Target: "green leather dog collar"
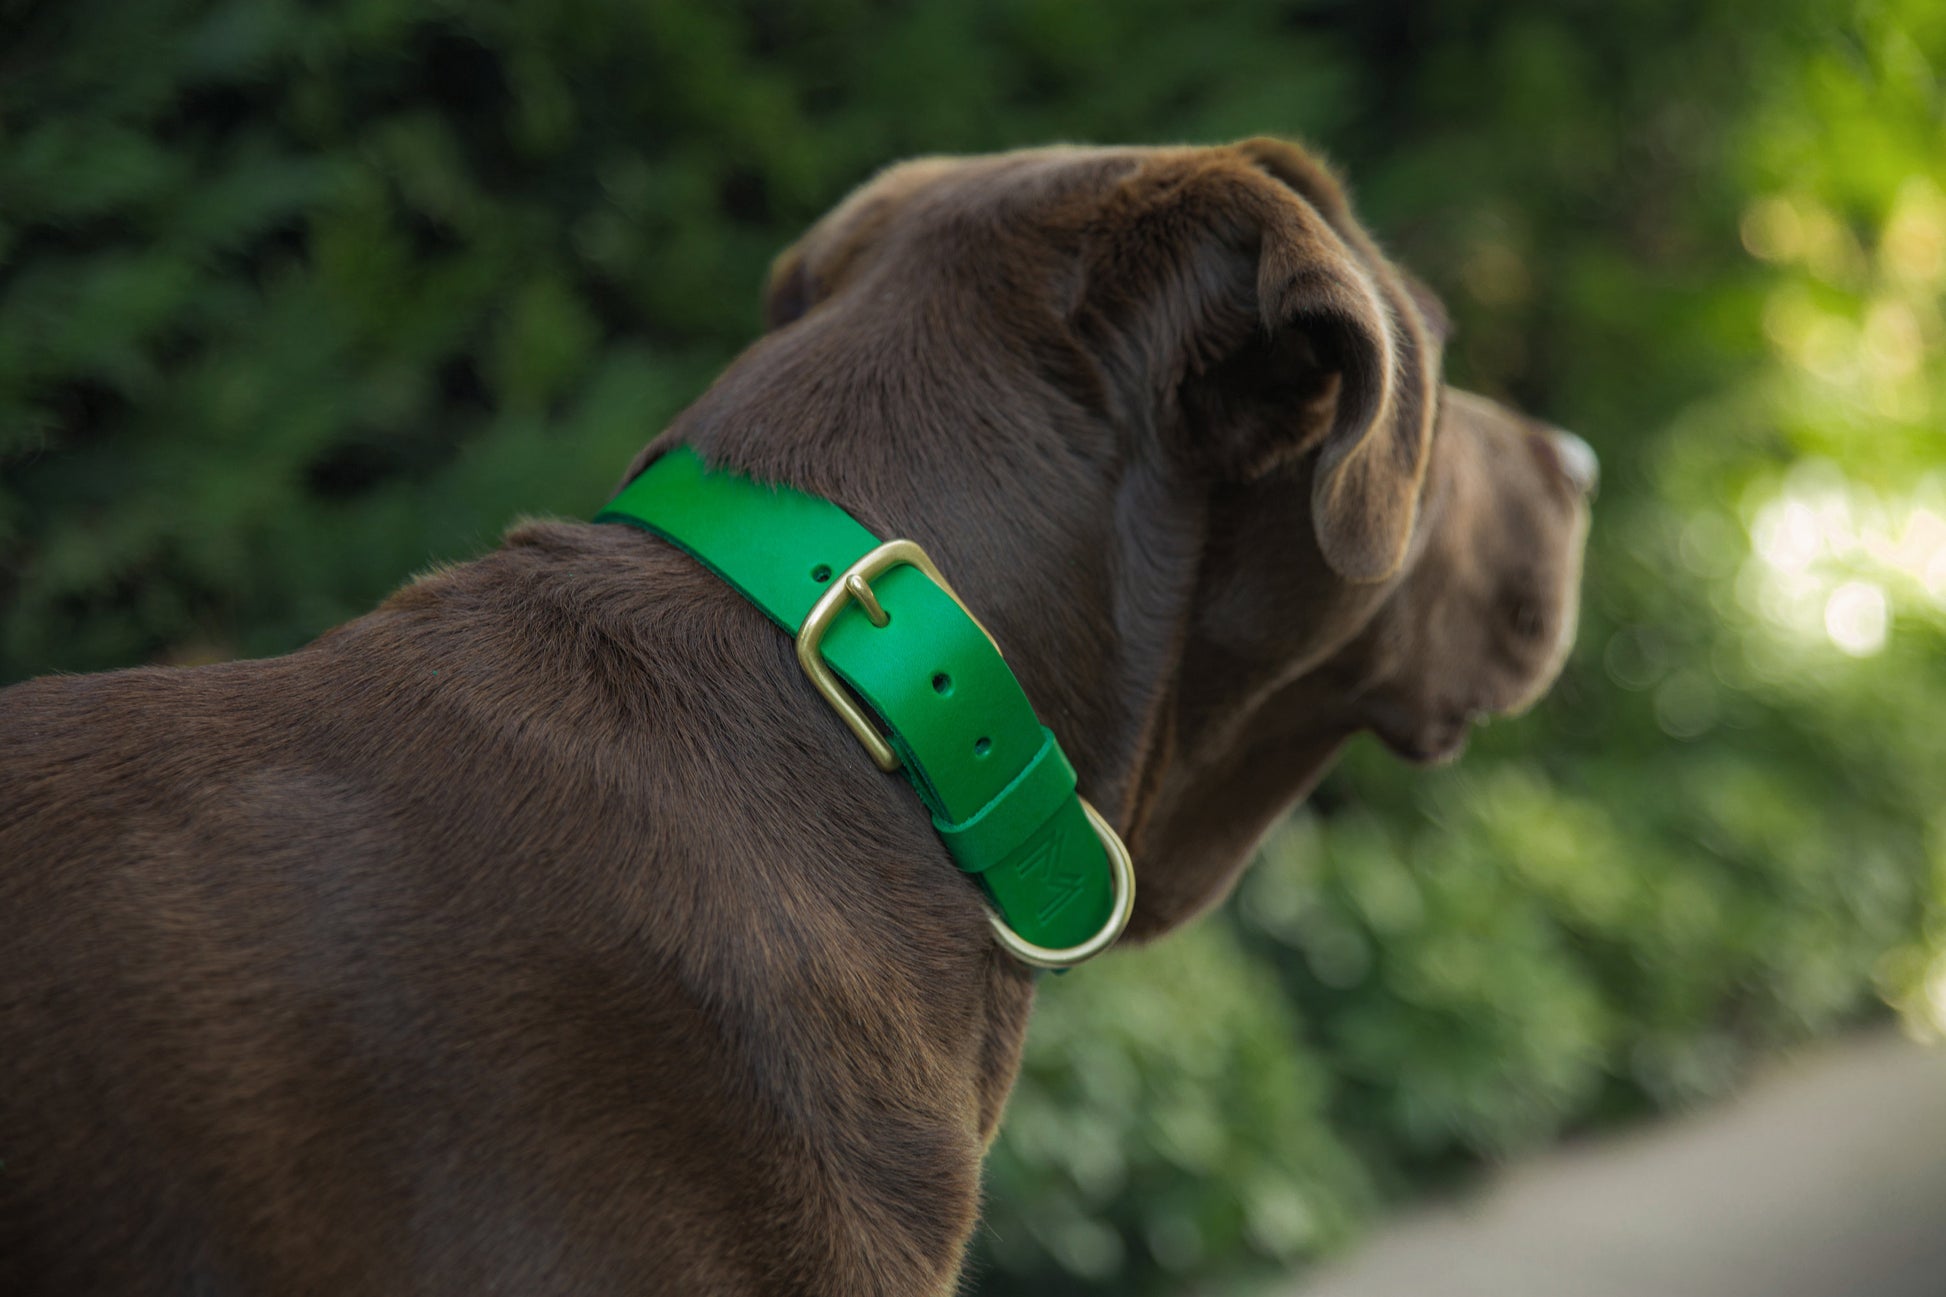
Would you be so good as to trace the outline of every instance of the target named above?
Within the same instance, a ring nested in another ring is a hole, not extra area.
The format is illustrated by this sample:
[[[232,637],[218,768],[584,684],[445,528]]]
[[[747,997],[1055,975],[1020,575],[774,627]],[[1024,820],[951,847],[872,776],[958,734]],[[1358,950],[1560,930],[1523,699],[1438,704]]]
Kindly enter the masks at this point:
[[[996,937],[1024,963],[1059,968],[1081,962],[1114,943],[1132,912],[1133,878],[1126,851],[1112,829],[1077,795],[1075,774],[1051,732],[1042,725],[997,647],[917,546],[906,540],[884,543],[835,504],[788,488],[763,485],[733,474],[708,470],[686,446],[664,454],[618,494],[594,521],[626,523],[663,537],[701,561],[797,639],[799,662],[884,769],[903,768],[958,867],[977,878],[992,906]],[[887,727],[883,733],[852,701],[853,692]]]

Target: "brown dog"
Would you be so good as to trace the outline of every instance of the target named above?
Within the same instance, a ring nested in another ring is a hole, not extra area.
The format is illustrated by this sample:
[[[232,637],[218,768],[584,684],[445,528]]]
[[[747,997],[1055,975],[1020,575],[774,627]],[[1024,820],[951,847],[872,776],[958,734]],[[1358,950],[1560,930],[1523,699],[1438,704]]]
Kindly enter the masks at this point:
[[[975,887],[953,867],[910,788],[875,767],[798,669],[789,640],[725,584],[661,541],[628,527],[526,524],[488,557],[417,580],[369,615],[282,659],[33,681],[0,694],[0,1283],[11,1293],[948,1293],[975,1215],[980,1161],[1013,1077],[1035,979],[994,946]],[[1141,888],[1132,934],[1158,934],[1221,897],[1274,817],[1309,789],[1348,734],[1370,727],[1411,758],[1449,755],[1476,714],[1523,706],[1549,683],[1570,640],[1590,467],[1582,446],[1438,384],[1442,325],[1370,244],[1329,175],[1290,145],[1256,141],[1225,149],[1063,149],[902,165],[863,188],[781,259],[769,302],[773,328],[649,449],[689,442],[708,459],[837,500],[880,535],[918,539],[993,633],[1094,801],[1131,842]]]

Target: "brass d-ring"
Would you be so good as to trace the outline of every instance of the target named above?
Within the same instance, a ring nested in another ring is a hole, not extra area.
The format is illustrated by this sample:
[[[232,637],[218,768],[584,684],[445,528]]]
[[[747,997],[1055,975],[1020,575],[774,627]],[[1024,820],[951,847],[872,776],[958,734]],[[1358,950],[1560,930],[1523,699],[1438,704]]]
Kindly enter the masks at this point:
[[[1107,852],[1112,873],[1113,905],[1106,923],[1094,936],[1079,944],[1068,948],[1048,948],[1029,942],[1013,931],[997,913],[989,910],[990,925],[1000,945],[1017,959],[1031,966],[1050,969],[1066,969],[1087,961],[1111,947],[1125,929],[1132,915],[1135,892],[1135,882],[1130,854],[1116,832],[1086,799],[1080,801],[1088,820]]]

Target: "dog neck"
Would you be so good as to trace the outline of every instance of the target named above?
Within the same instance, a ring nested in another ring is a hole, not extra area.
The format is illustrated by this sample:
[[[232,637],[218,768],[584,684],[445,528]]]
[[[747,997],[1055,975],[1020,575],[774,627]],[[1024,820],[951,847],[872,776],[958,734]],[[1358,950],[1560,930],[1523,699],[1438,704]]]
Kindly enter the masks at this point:
[[[1146,772],[1155,767],[1153,750],[1172,729],[1164,717],[1202,551],[1205,501],[1181,489],[1163,463],[1127,459],[1124,439],[1073,393],[1024,365],[966,365],[964,353],[949,382],[928,372],[942,348],[914,332],[855,323],[832,309],[756,344],[646,452],[637,465],[675,443],[690,444],[707,459],[762,481],[781,481],[839,504],[880,536],[911,538],[924,547],[1000,645],[1044,723],[1062,738],[1086,796],[1124,832],[1143,815]]]

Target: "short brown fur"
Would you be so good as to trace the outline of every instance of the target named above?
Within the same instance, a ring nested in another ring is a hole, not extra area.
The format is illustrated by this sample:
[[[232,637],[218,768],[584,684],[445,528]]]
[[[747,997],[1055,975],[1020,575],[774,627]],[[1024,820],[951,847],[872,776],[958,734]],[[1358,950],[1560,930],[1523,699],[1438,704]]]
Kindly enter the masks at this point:
[[[695,562],[633,529],[546,521],[519,526],[487,557],[415,581],[369,614],[278,660],[37,680],[0,692],[0,1292],[24,1294],[458,1293],[937,1294],[952,1291],[976,1213],[980,1162],[1014,1075],[1035,981],[993,946],[974,885],[956,872],[904,782],[877,771],[803,677],[782,634]],[[1536,426],[1437,383],[1443,326],[1358,228],[1333,177],[1293,146],[1263,139],[1224,149],[1060,149],[905,164],[862,188],[778,261],[762,338],[638,460],[685,442],[713,461],[829,496],[882,535],[918,539],[993,631],[1092,798],[1131,841],[1140,883],[1134,937],[1160,934],[1222,896],[1273,819],[1308,791],[1348,735],[1369,727],[1416,760],[1450,756],[1473,715],[1525,706],[1554,676],[1570,636],[1585,506]]]

